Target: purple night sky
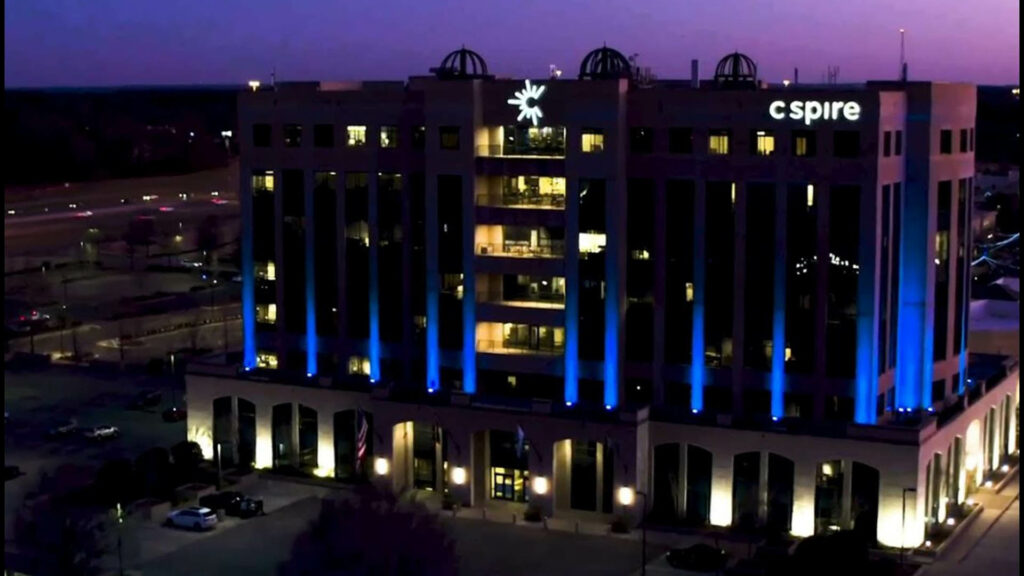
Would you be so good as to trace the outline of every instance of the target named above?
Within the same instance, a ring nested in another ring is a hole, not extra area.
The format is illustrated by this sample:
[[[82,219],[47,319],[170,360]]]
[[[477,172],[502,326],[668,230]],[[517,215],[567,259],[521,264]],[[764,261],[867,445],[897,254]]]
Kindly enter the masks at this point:
[[[550,63],[574,77],[583,54],[604,42],[628,55],[639,52],[641,63],[662,78],[687,78],[691,58],[699,58],[703,76],[710,76],[719,57],[738,49],[758,61],[761,77],[772,82],[791,77],[793,68],[799,66],[802,81],[819,82],[828,64],[840,66],[839,82],[897,77],[899,27],[906,28],[910,78],[1012,85],[1019,81],[1019,0],[504,0],[218,0],[6,0],[5,5],[5,86],[90,86],[128,84],[164,84],[241,83],[253,77],[267,80],[276,66],[278,80],[399,79],[424,74],[448,52],[464,44],[484,55],[493,74],[516,77],[546,77]]]

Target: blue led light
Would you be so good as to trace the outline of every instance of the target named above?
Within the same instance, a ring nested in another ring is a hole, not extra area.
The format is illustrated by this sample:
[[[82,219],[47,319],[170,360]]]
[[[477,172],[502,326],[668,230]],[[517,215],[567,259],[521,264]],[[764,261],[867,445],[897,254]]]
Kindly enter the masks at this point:
[[[776,422],[779,421],[779,417],[774,415],[771,417],[772,421]]]
[[[573,402],[569,401],[566,401],[565,404],[567,407],[571,407],[573,406]]]
[[[691,410],[692,414],[698,414],[699,412],[700,411],[696,408],[692,408]]]
[[[605,404],[605,409],[609,411],[612,410],[613,407],[610,405]]]

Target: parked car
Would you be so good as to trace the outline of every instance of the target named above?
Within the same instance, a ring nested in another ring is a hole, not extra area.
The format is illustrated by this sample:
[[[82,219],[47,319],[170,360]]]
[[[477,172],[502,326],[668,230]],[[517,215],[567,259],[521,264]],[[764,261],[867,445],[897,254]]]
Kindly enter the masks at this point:
[[[167,516],[166,523],[168,526],[172,526],[197,530],[212,529],[217,523],[217,516],[214,511],[206,507],[197,506],[173,511]]]
[[[224,510],[225,515],[246,518],[264,514],[262,500],[251,498],[240,492],[234,491],[225,491],[201,497],[199,501],[200,506],[208,507],[214,510]]]
[[[24,474],[23,473],[18,466],[12,465],[5,465],[5,482],[16,478]]]
[[[184,408],[172,407],[162,412],[162,417],[165,422],[178,422],[187,419],[187,412]]]
[[[159,406],[162,401],[162,392],[158,390],[153,391],[149,391],[139,394],[132,404],[132,407],[136,409],[141,409]]]
[[[703,574],[720,573],[725,567],[728,560],[725,550],[705,544],[699,543],[686,548],[672,548],[667,554],[666,559],[669,565],[678,570],[683,570]]]
[[[70,435],[77,430],[77,422],[73,419],[63,422],[49,429],[46,435],[50,438],[58,438]]]
[[[83,433],[86,438],[97,440],[107,440],[116,438],[120,436],[120,432],[118,428],[110,425],[99,425],[86,429]]]

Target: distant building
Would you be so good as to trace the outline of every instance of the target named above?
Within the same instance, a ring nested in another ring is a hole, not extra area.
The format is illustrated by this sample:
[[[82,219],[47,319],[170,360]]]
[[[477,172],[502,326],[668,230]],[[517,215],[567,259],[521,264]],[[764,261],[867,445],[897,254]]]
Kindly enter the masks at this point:
[[[801,536],[842,528],[860,529],[888,546],[915,545],[1016,448],[1017,361],[968,357],[966,343],[976,89],[958,84],[875,82],[855,86],[765,85],[748,57],[732,53],[720,62],[713,79],[635,81],[628,61],[614,49],[599,48],[585,57],[576,80],[495,79],[479,54],[456,50],[429,76],[394,82],[285,84],[240,95],[243,244],[244,359],[241,367],[198,366],[188,377],[190,436],[212,454],[264,468],[289,466],[346,480],[371,475],[393,486],[433,491],[465,506],[521,513],[529,502],[553,517],[607,521],[615,514],[637,514],[629,496],[643,490],[658,521],[718,525],[761,523]]]

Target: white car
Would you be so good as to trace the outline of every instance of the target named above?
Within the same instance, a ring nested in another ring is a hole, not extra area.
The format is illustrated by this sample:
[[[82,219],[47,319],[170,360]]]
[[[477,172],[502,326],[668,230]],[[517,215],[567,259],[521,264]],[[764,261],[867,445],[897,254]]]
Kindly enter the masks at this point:
[[[100,425],[85,429],[83,433],[86,438],[97,440],[103,440],[116,438],[120,436],[120,432],[118,428],[110,425]]]
[[[211,509],[204,507],[191,507],[173,511],[167,516],[166,524],[170,526],[200,530],[212,529],[217,523],[218,519],[216,513]]]

